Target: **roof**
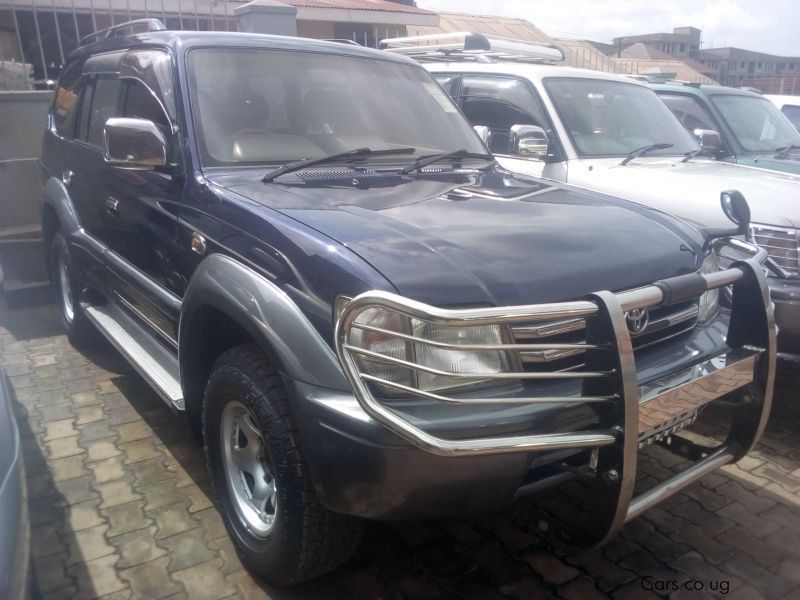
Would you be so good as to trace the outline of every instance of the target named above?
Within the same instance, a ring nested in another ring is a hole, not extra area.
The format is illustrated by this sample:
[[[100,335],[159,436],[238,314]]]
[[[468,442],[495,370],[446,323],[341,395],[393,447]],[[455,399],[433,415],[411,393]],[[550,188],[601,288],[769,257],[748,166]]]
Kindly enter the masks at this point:
[[[107,38],[77,48],[69,57],[150,45],[158,45],[170,47],[176,52],[179,48],[184,51],[194,47],[249,47],[265,49],[292,50],[299,50],[377,59],[416,65],[415,61],[403,56],[357,45],[288,36],[282,36],[251,33],[201,31],[155,31],[118,38]]]
[[[499,62],[493,63],[463,62],[449,62],[447,63],[429,63],[422,65],[427,69],[433,72],[464,72],[501,74],[537,80],[547,77],[564,77],[592,79],[597,79],[637,85],[643,84],[627,76],[595,70],[576,68],[567,66],[525,63]]]
[[[594,45],[594,43],[588,40],[561,38],[557,38],[556,43],[564,51],[565,57],[564,64],[567,66],[594,69],[612,73],[616,73],[620,72],[619,66],[615,61]]]
[[[280,0],[282,3],[297,7],[318,8],[322,8],[346,10],[362,10],[388,12],[436,15],[436,12],[409,5],[398,2],[392,2],[388,0]]]
[[[648,84],[651,88],[662,91],[670,91],[679,88],[683,91],[695,95],[715,94],[738,95],[757,97],[763,97],[762,95],[748,90],[717,85],[709,85],[705,84],[698,86],[687,85],[678,81],[673,82],[657,83]]]
[[[407,26],[408,36],[461,32],[466,31],[524,41],[548,44],[554,44],[554,40],[539,29],[532,23],[524,19],[516,18],[448,12],[439,12],[439,26]]]
[[[652,59],[673,60],[672,56],[666,53],[656,49],[641,42],[637,42],[622,49],[618,58],[635,59],[643,59],[647,60]]]
[[[699,83],[704,83],[708,84],[715,83],[714,80],[694,68],[684,60],[671,57],[668,59],[630,59],[626,58],[614,59],[620,66],[621,71],[633,74],[639,74],[656,73],[660,72],[673,74],[675,79]]]

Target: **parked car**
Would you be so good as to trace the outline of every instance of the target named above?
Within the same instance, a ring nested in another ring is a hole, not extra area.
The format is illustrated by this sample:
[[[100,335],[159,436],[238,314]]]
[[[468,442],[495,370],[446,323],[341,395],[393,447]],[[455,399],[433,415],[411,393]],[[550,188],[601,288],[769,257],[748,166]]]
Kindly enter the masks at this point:
[[[784,95],[773,95],[765,94],[764,97],[770,100],[785,115],[798,131],[800,131],[800,96]]]
[[[61,76],[43,143],[43,228],[59,312],[71,342],[89,344],[96,329],[107,337],[164,399],[200,430],[220,512],[244,564],[277,583],[290,584],[318,575],[344,561],[357,545],[363,519],[419,518],[482,513],[579,474],[594,494],[588,522],[575,515],[571,540],[594,544],[614,534],[625,522],[707,472],[742,457],[759,437],[768,416],[774,370],[775,332],[759,250],[729,237],[748,226],[747,204],[736,191],[725,195],[726,227],[712,237],[667,214],[615,198],[512,174],[498,165],[458,109],[428,73],[412,60],[346,44],[238,33],[166,32],[158,21],[145,21],[146,32],[124,35],[130,23],[93,36],[70,56]],[[698,447],[678,435],[710,401],[744,397],[727,443],[713,449]],[[633,498],[638,446],[656,442],[693,460],[691,468]],[[720,270],[720,255],[739,251],[750,257]]]
[[[659,208],[700,226],[714,228],[724,226],[724,217],[719,210],[719,192],[733,187],[745,195],[752,208],[753,223],[748,236],[768,250],[776,268],[770,280],[780,334],[779,350],[794,358],[800,351],[800,274],[798,232],[800,225],[800,177],[722,163],[701,154],[701,148],[650,88],[625,76],[561,66],[552,63],[561,59],[560,49],[464,33],[450,36],[421,36],[386,40],[384,44],[390,52],[412,56],[423,62],[474,125],[489,128],[489,146],[503,166],[517,172],[567,183]],[[707,145],[716,133],[704,130],[703,143]]]
[[[12,391],[4,372],[0,369],[0,598],[11,600],[26,600],[28,592],[28,586],[30,535],[26,488],[21,447],[19,434],[12,406]]]
[[[709,150],[712,155],[722,161],[800,175],[800,134],[787,117],[762,95],[752,91],[713,85],[701,85],[670,82],[649,85],[668,106],[687,130],[714,130],[720,134],[720,145]]]

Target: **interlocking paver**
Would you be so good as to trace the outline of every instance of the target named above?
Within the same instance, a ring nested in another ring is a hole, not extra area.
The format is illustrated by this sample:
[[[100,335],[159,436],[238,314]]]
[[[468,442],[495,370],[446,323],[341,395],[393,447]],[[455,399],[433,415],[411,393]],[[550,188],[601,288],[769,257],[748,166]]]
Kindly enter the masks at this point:
[[[166,506],[153,510],[148,510],[148,515],[155,519],[158,528],[157,539],[167,538],[189,530],[198,528],[201,523],[191,518],[185,505],[179,503]]]
[[[80,477],[89,473],[84,464],[84,453],[52,460],[49,463],[50,470],[53,481],[60,481]]]
[[[215,554],[207,545],[203,537],[201,530],[196,529],[189,531],[183,532],[164,539],[158,539],[158,544],[167,550],[171,559],[170,570],[176,570],[184,569],[209,560],[215,558]]]
[[[99,500],[91,500],[76,504],[66,507],[65,511],[67,516],[63,531],[68,531],[77,532],[92,527],[103,524],[105,520],[100,514],[98,510]]]
[[[117,566],[120,570],[136,566],[166,555],[167,551],[157,545],[154,537],[156,530],[155,526],[150,528],[141,529],[110,538],[110,543],[116,547],[121,559]]]
[[[96,486],[103,500],[100,508],[107,508],[124,504],[141,499],[141,495],[135,492],[131,484],[128,480],[120,479],[100,484]]]
[[[224,598],[235,593],[238,589],[224,577],[219,570],[219,564],[217,560],[212,560],[185,569],[173,572],[171,577],[183,583],[190,598],[198,600]]]
[[[81,563],[112,554],[115,552],[114,547],[108,544],[105,535],[108,529],[107,525],[103,524],[89,528],[73,532],[67,536],[69,543],[69,553],[68,564],[72,564]]]
[[[122,579],[128,581],[134,593],[138,598],[150,598],[155,600],[172,596],[182,591],[182,586],[171,578],[167,570],[169,557],[163,557],[119,572]]]
[[[52,306],[14,309],[14,334],[2,328],[8,317],[0,307],[0,363],[11,368],[29,483],[34,578],[40,598],[100,598],[116,600],[162,597],[182,598],[361,598],[582,598],[605,593],[616,599],[656,597],[642,587],[643,576],[664,580],[725,579],[732,585],[727,598],[800,596],[800,409],[782,413],[769,424],[763,446],[740,463],[708,476],[648,512],[598,550],[552,549],[538,534],[539,508],[555,505],[567,513],[572,507],[556,494],[547,500],[533,498],[502,514],[471,520],[460,519],[371,526],[355,559],[335,572],[286,593],[259,582],[244,570],[210,497],[203,452],[181,419],[173,415],[110,347],[85,357],[72,348],[61,333]],[[686,461],[653,447],[641,455],[642,480],[655,481],[682,467]],[[800,379],[800,372],[775,405],[791,408]],[[720,428],[709,421],[700,428],[705,436],[718,436]],[[701,592],[679,592],[670,598],[703,599]]]
[[[139,529],[152,523],[152,519],[145,517],[143,510],[145,504],[144,500],[131,502],[107,508],[101,510],[101,514],[108,519],[110,526],[108,534],[111,537],[130,532]]]

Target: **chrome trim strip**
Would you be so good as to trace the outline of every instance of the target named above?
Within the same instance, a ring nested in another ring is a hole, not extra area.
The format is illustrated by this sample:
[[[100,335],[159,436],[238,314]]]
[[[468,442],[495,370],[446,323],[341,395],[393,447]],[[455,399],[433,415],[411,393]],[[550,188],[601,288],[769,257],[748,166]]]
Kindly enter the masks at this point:
[[[401,359],[353,346],[345,343],[342,347],[345,351],[372,359],[381,361],[439,376],[463,379],[481,380],[486,379],[508,380],[529,379],[565,379],[609,377],[614,375],[614,371],[600,372],[550,372],[546,373],[528,372],[498,372],[476,373],[463,373],[443,371]]]
[[[617,395],[604,396],[552,397],[508,397],[494,398],[490,397],[476,398],[463,398],[443,396],[367,374],[361,372],[360,379],[384,386],[407,392],[414,395],[452,404],[466,404],[470,405],[483,404],[520,404],[543,403],[573,403],[578,404],[586,402],[603,402],[618,399]]]
[[[578,349],[580,351],[599,348],[600,347],[583,343],[519,344],[452,344],[424,338],[396,331],[360,323],[353,323],[352,328],[384,334],[422,344],[444,349],[460,351],[481,351],[500,350],[525,351]]]
[[[585,329],[586,324],[584,319],[571,319],[550,324],[534,326],[516,326],[512,327],[512,333],[516,339],[542,338]]]

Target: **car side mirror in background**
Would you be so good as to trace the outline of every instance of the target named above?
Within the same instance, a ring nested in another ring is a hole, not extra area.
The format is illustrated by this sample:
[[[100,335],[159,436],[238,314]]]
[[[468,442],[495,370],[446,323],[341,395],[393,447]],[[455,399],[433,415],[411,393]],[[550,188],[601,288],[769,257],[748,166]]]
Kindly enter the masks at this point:
[[[476,125],[472,127],[478,135],[485,146],[486,146],[487,150],[491,150],[492,134],[490,129],[488,126],[480,125]]]
[[[538,126],[517,124],[510,127],[509,146],[509,154],[530,158],[544,159],[547,155],[549,147],[549,142],[548,137],[544,129]]]
[[[122,118],[112,118],[107,120],[104,128],[105,158],[106,162],[119,167],[138,170],[148,170],[158,167],[167,165],[167,142],[162,133],[152,121],[144,119]]]
[[[727,217],[737,225],[739,234],[747,234],[750,224],[751,214],[749,206],[743,194],[737,190],[722,191],[720,199],[723,211]]]
[[[721,139],[720,135],[717,131],[708,129],[693,129],[693,135],[703,151],[712,154],[716,152],[721,146]]]

